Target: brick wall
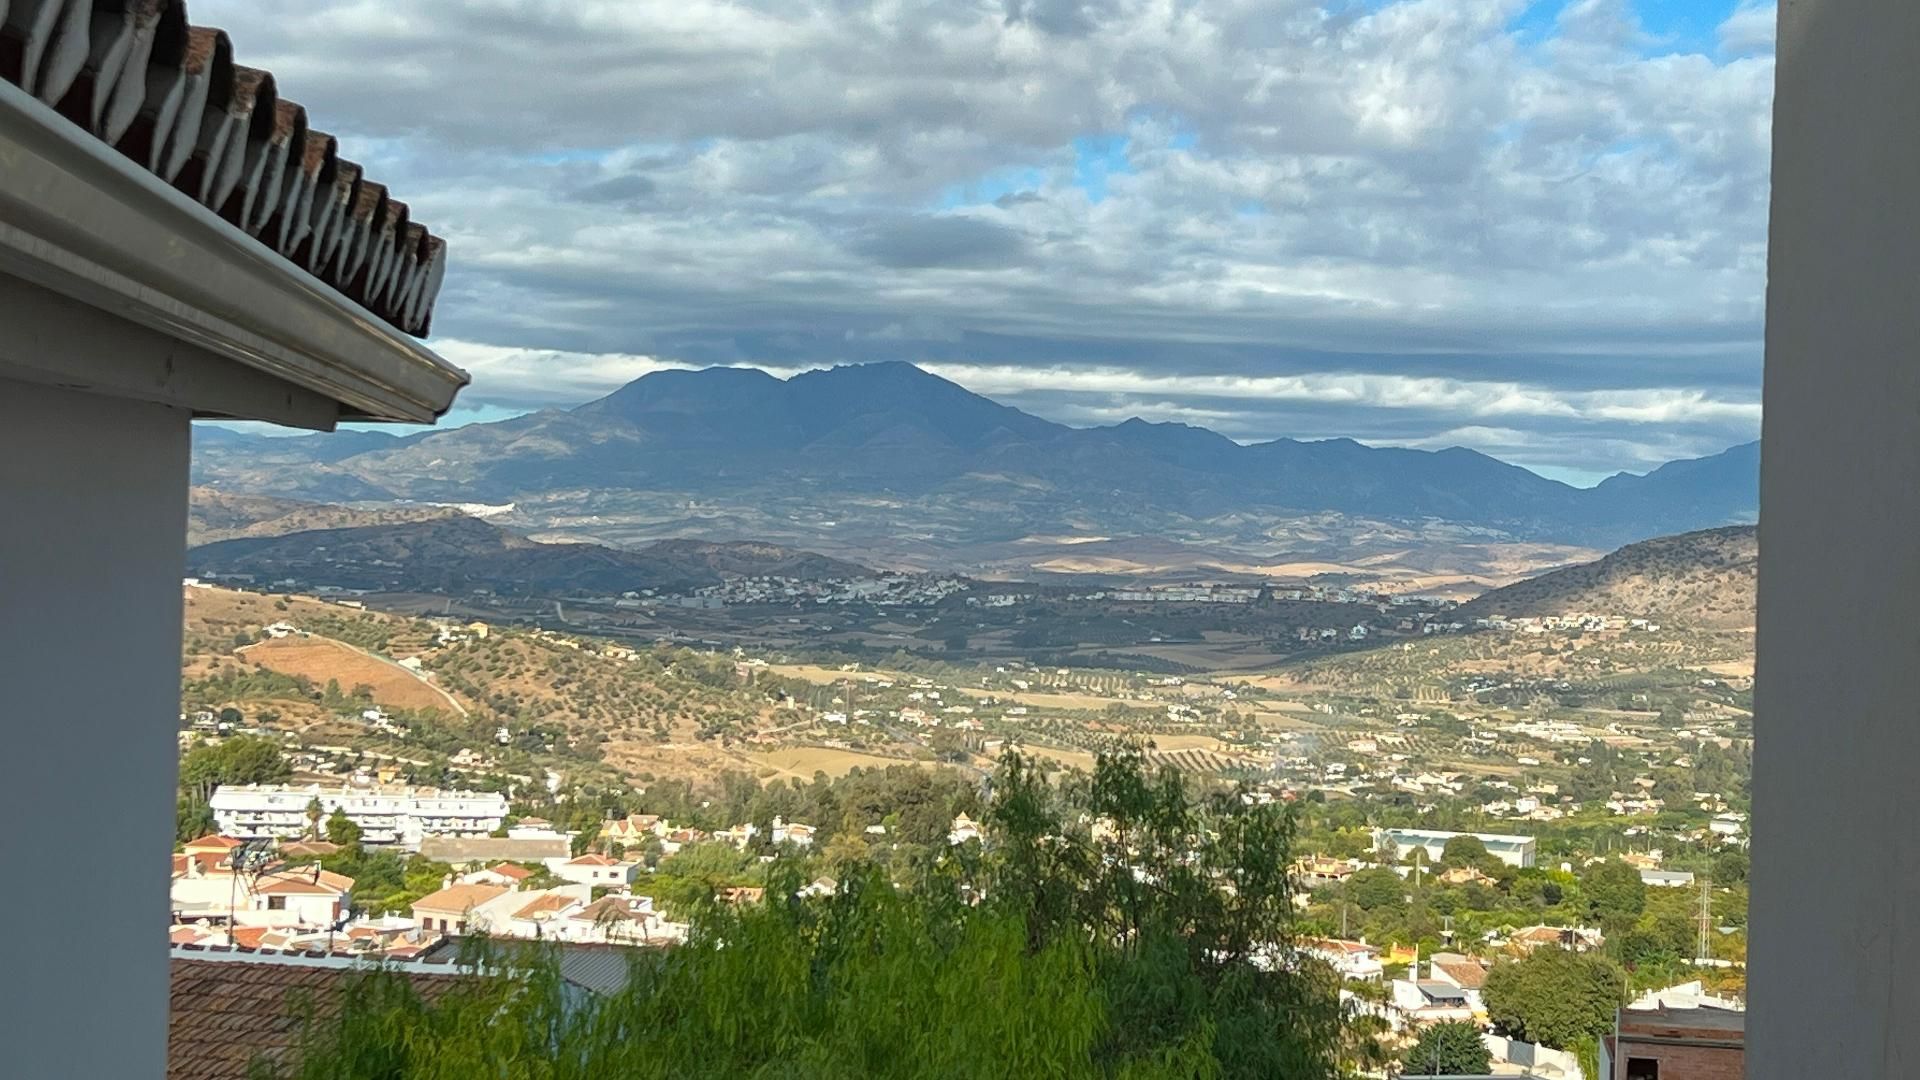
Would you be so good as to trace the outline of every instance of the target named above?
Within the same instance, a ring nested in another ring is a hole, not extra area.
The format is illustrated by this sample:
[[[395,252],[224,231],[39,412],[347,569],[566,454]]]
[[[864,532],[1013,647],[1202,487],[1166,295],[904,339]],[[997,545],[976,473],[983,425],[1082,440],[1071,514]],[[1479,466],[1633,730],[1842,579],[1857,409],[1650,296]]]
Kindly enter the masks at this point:
[[[1740,1048],[1638,1044],[1628,1040],[1621,1045],[1615,1063],[1614,1080],[1626,1080],[1629,1059],[1650,1058],[1659,1062],[1659,1080],[1743,1080],[1744,1054]]]

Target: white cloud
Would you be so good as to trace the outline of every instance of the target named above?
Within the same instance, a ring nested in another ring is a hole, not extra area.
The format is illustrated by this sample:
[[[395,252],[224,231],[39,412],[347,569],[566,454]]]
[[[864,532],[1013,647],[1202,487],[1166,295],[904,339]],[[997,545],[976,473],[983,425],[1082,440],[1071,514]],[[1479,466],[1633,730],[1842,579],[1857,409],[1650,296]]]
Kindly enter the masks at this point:
[[[1719,28],[1723,57],[1659,52],[1625,0],[1577,0],[1542,43],[1508,29],[1526,1],[1404,0],[1373,5],[1307,0],[965,0],[908,6],[885,0],[579,0],[563,5],[524,0],[323,0],[298,6],[195,0],[194,18],[230,29],[240,61],[274,69],[281,88],[452,242],[452,264],[436,326],[481,380],[468,394],[504,405],[562,402],[659,366],[754,363],[783,370],[865,359],[910,358],[992,375],[1035,406],[1215,411],[1222,396],[1246,405],[1220,426],[1238,436],[1260,429],[1259,395],[1216,392],[1245,376],[1287,401],[1412,440],[1496,416],[1545,432],[1596,424],[1645,449],[1665,424],[1735,442],[1754,434],[1763,296],[1773,6],[1745,0]],[[1105,181],[1091,186],[1077,163],[1094,138],[1131,140],[1098,162]],[[1106,370],[1136,377],[1146,389],[1085,390]],[[1596,438],[1622,464],[1638,457]]]
[[[1734,54],[1771,53],[1775,45],[1778,17],[1776,4],[1765,0],[1743,0],[1717,30],[1722,49]]]

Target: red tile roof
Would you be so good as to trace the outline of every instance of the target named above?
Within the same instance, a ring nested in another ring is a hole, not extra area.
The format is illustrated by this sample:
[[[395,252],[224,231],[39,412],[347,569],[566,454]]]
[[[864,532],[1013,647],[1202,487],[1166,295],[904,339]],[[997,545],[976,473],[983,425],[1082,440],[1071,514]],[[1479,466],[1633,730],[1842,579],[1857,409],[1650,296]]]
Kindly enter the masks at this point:
[[[502,895],[508,891],[505,887],[480,884],[454,884],[415,901],[412,906],[415,910],[429,910],[438,913],[453,913],[464,914],[472,908]]]
[[[264,875],[256,880],[253,891],[263,895],[286,894],[324,895],[338,895],[352,891],[353,879],[331,872],[306,868],[295,868]]]
[[[524,880],[530,877],[533,872],[527,868],[510,863],[501,863],[488,868],[488,872],[516,880]]]
[[[190,852],[200,849],[226,851],[242,846],[242,841],[217,834],[206,834],[183,845],[184,850]]]
[[[303,270],[405,333],[426,337],[444,272],[446,244],[409,218],[409,208],[342,156],[334,136],[310,128],[305,108],[283,97],[272,73],[236,64],[232,43],[221,29],[189,26],[185,0],[42,0],[14,13],[0,29],[0,78],[14,84]]]
[[[514,913],[513,919],[531,919],[544,914],[553,914],[563,911],[579,902],[575,897],[559,893],[549,892],[540,895]]]
[[[1445,973],[1452,982],[1464,989],[1478,989],[1484,986],[1487,969],[1478,960],[1458,954],[1435,954],[1431,959],[1432,965],[1437,971]]]
[[[167,1080],[246,1080],[254,1056],[280,1061],[297,1043],[299,1027],[292,1011],[299,996],[310,996],[318,1015],[336,1011],[340,994],[364,973],[348,967],[307,965],[279,959],[191,959],[177,955],[172,958]],[[416,993],[431,1001],[464,981],[455,974],[405,972]]]

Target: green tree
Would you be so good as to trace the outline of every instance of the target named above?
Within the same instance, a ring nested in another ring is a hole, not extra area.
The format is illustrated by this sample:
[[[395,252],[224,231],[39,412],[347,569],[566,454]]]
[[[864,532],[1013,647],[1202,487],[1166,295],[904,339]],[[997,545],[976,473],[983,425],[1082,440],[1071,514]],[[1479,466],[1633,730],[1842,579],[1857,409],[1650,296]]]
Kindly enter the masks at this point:
[[[1489,1016],[1498,1030],[1509,1036],[1562,1049],[1569,1049],[1583,1036],[1599,1037],[1612,1029],[1616,1009],[1624,1002],[1626,976],[1614,962],[1603,955],[1574,953],[1557,947],[1540,948],[1522,960],[1497,964],[1486,976],[1483,993]]]
[[[1350,899],[1368,912],[1404,908],[1408,886],[1395,870],[1384,868],[1371,868],[1352,873],[1347,883]]]
[[[1449,839],[1444,846],[1441,861],[1445,867],[1480,867],[1490,856],[1484,842],[1477,837],[1469,834],[1463,834]]]
[[[1002,764],[982,813],[995,843],[946,850],[909,868],[850,864],[833,898],[803,899],[795,893],[816,870],[811,857],[784,855],[754,868],[776,902],[740,907],[700,905],[686,945],[639,954],[627,992],[574,1001],[547,952],[475,960],[489,975],[426,1003],[401,976],[377,970],[362,973],[334,1011],[310,1011],[289,1071],[303,1080],[483,1074],[505,1080],[548,1080],[553,1077],[1006,1076],[1332,1080],[1347,1062],[1379,1061],[1376,1032],[1348,1026],[1329,967],[1292,962],[1289,879],[1294,810],[1254,804],[1239,791],[1191,793],[1176,770],[1148,774],[1136,753],[1096,758],[1094,771],[1057,787],[1015,754]],[[739,853],[692,848],[663,862],[658,877],[687,882],[739,866]],[[1109,821],[1114,836],[1094,840],[1087,822]]]
[[[1588,865],[1581,873],[1580,891],[1592,916],[1606,933],[1613,934],[1631,927],[1645,909],[1647,889],[1636,868],[1616,858]]]
[[[305,812],[308,823],[306,835],[312,839],[318,839],[321,835],[321,823],[325,815],[324,809],[317,795],[310,799]]]
[[[1735,849],[1729,849],[1715,856],[1712,865],[1712,877],[1715,882],[1722,885],[1730,885],[1745,882],[1748,876],[1750,863],[1748,853]]]
[[[1491,1054],[1476,1025],[1465,1021],[1448,1021],[1430,1025],[1422,1030],[1416,1043],[1405,1051],[1402,1060],[1405,1074],[1422,1076],[1485,1075],[1491,1070]]]
[[[336,807],[333,813],[326,821],[326,835],[329,842],[344,847],[357,846],[362,838],[363,832],[360,826],[345,814],[343,808]]]
[[[195,745],[180,761],[180,788],[183,796],[200,803],[206,803],[218,786],[284,782],[291,777],[291,768],[282,754],[280,744],[273,739],[248,735],[238,735],[223,740]]]
[[[216,822],[209,805],[183,797],[177,801],[176,816],[176,841],[183,843],[214,832],[216,828]]]

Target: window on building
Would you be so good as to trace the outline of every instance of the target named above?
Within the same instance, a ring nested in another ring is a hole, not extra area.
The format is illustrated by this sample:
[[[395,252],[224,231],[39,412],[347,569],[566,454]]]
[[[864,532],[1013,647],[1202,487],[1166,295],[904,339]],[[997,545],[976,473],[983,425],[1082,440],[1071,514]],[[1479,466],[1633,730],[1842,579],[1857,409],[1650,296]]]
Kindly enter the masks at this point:
[[[286,909],[286,896],[275,895],[268,897],[267,906],[268,910],[280,911]]]
[[[1658,1059],[1629,1057],[1627,1061],[1626,1080],[1659,1080],[1660,1073]]]

